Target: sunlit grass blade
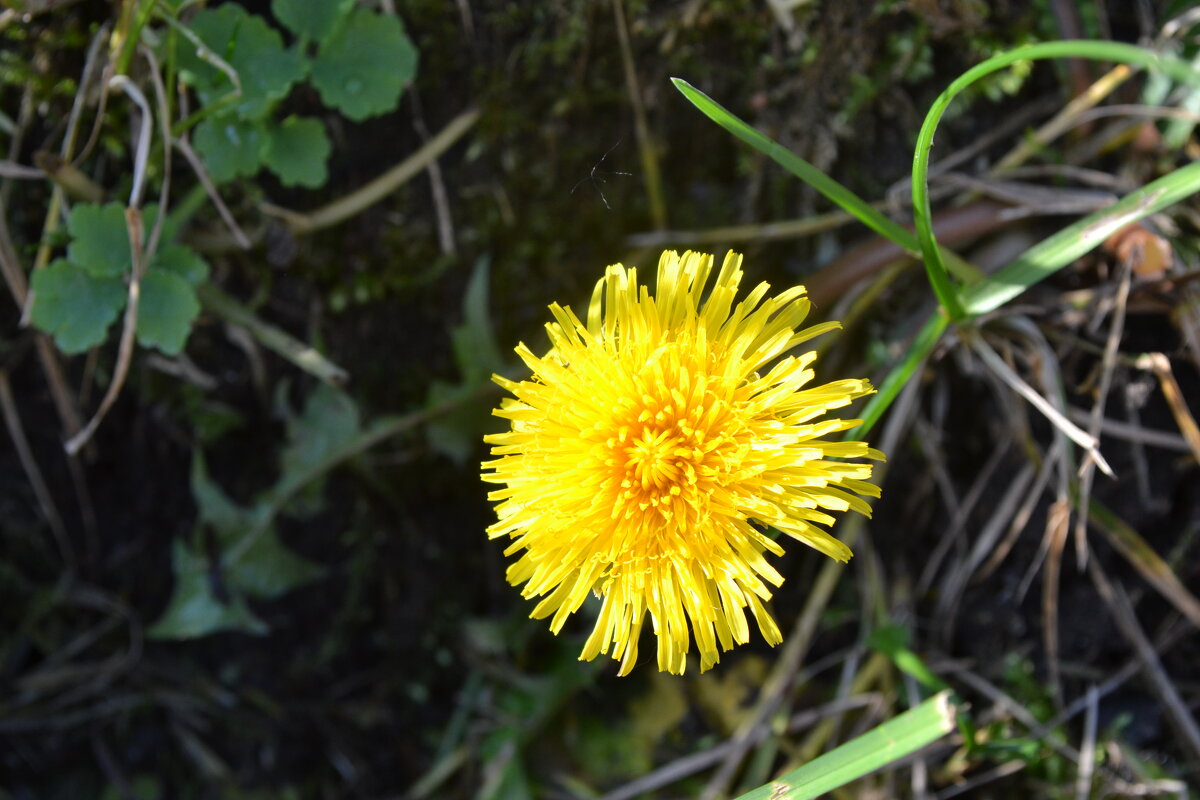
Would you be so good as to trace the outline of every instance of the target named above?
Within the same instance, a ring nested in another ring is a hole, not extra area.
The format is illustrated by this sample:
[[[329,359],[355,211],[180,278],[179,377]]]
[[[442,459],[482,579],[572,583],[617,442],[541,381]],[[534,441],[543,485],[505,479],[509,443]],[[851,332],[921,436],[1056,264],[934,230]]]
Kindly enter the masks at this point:
[[[1178,58],[1128,44],[1096,41],[1061,41],[1027,45],[992,57],[961,75],[936,99],[926,117],[919,134],[914,155],[912,179],[913,210],[917,237],[929,280],[941,304],[954,320],[971,313],[979,313],[962,302],[950,278],[938,248],[932,226],[932,213],[928,193],[928,173],[930,153],[936,128],[952,99],[960,92],[984,76],[1021,61],[1061,58],[1083,58],[1118,62],[1160,70],[1182,82],[1200,85],[1200,72]],[[1054,267],[1059,268],[1071,260],[1073,256]],[[1020,294],[1020,289],[1009,296]]]
[[[918,253],[918,243],[913,234],[885,216],[851,191],[812,165],[753,128],[707,95],[680,78],[671,78],[677,89],[704,114],[735,136],[772,159],[801,180],[812,186],[837,205],[858,219],[874,231],[914,254]]]
[[[955,709],[950,700],[950,691],[938,694],[914,708],[884,723],[853,740],[783,776],[741,796],[738,800],[809,800],[881,768],[937,740],[955,727]]]
[[[1043,240],[991,277],[965,290],[962,295],[963,310],[968,314],[977,315],[994,310],[1097,246],[1115,231],[1164,209],[1200,191],[1200,161],[1181,168],[1128,195],[1108,208],[1084,218]]]
[[[903,360],[892,369],[865,407],[861,415],[862,421],[857,427],[847,432],[845,438],[852,441],[864,439],[898,395],[903,387],[913,378],[946,329],[949,323],[948,317],[942,312],[931,315],[912,342]]]

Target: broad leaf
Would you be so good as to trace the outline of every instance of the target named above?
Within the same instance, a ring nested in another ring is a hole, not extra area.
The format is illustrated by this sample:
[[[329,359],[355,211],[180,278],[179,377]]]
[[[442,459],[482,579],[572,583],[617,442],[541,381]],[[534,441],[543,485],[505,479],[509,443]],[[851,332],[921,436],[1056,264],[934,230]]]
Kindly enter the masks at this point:
[[[258,119],[264,117],[275,102],[285,97],[293,84],[304,78],[308,64],[298,52],[285,49],[279,32],[269,26],[263,18],[250,14],[239,26],[230,61],[231,66],[237,71],[242,84],[243,96],[235,108],[244,119]]]
[[[306,60],[298,53],[284,48],[280,33],[269,26],[263,18],[249,14],[237,4],[227,3],[217,8],[201,11],[192,19],[191,29],[212,53],[223,59],[237,74],[242,94],[234,106],[237,115],[246,121],[264,117],[275,102],[285,97],[293,83],[303,78],[307,67]],[[181,73],[195,87],[205,105],[211,104],[233,91],[234,87],[226,73],[199,57],[194,44],[179,36],[177,50]]]
[[[338,109],[348,118],[358,121],[396,109],[405,84],[415,78],[417,63],[417,50],[407,36],[399,18],[358,8],[354,10],[344,24],[324,42],[312,67],[312,81],[326,104]]]
[[[103,205],[95,204],[78,204],[73,208],[67,224],[72,240],[68,247],[68,259],[77,266],[96,277],[107,277],[120,276],[129,272],[132,258],[124,205],[115,202]]]
[[[195,129],[194,142],[196,149],[202,156],[212,178],[220,182],[227,181],[239,176],[251,176],[261,168],[261,153],[263,138],[261,129],[257,124],[244,122],[228,115],[203,120]]]
[[[156,347],[167,355],[176,355],[181,351],[200,309],[194,286],[184,278],[170,271],[152,268],[143,277],[141,284],[141,295],[138,309],[137,328],[138,343],[146,347]]]
[[[182,245],[167,245],[159,247],[151,266],[151,270],[163,270],[181,277],[191,285],[196,286],[207,281],[209,276],[209,264],[189,247]]]
[[[42,269],[33,271],[32,290],[34,294],[31,321],[39,329],[52,335],[58,348],[68,354],[80,353],[103,342],[109,327],[125,304],[127,292],[122,281],[115,277],[97,277],[69,262],[59,259]]]
[[[289,186],[300,185],[310,188],[321,187],[326,181],[328,176],[326,164],[331,148],[324,126],[319,120],[292,116],[279,125],[268,128],[262,160],[280,179],[283,184]]]
[[[354,6],[354,0],[272,0],[271,6],[273,15],[297,37],[303,40],[321,42],[334,30],[337,23]]]
[[[321,577],[324,571],[323,567],[302,557],[283,545],[272,525],[256,533],[256,538],[237,560],[225,565],[224,574],[229,584],[255,598],[268,599],[277,597],[299,586]]]
[[[207,559],[195,553],[181,541],[176,541],[172,552],[175,584],[171,599],[163,613],[146,632],[147,637],[153,639],[188,639],[201,637],[224,630],[237,630],[261,635],[267,632],[267,626],[251,612],[240,596],[233,596],[228,603],[220,601],[213,592],[211,571]]]
[[[192,17],[188,27],[205,46],[217,57],[228,62],[231,57],[237,29],[248,13],[236,3],[227,3],[217,8],[203,10]],[[227,78],[219,69],[203,59],[194,44],[180,34],[176,39],[176,54],[178,67],[182,78],[202,92],[210,91],[223,82],[226,93],[231,89]]]

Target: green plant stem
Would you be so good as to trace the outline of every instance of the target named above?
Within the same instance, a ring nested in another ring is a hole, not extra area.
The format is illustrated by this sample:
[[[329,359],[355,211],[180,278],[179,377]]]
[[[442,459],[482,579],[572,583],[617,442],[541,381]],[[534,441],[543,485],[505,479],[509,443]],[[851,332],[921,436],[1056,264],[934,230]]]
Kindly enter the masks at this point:
[[[369,183],[353,192],[317,210],[305,213],[293,211],[266,203],[261,206],[265,212],[284,220],[295,234],[304,234],[337,224],[357,214],[397,189],[429,165],[467,132],[479,118],[480,112],[476,109],[469,109],[454,119],[441,131],[416,152]]]
[[[322,459],[305,465],[305,469],[296,471],[271,490],[260,502],[257,509],[257,524],[246,532],[236,545],[221,555],[221,562],[224,569],[236,563],[250,551],[259,538],[270,526],[275,517],[299,491],[322,475],[348,460],[397,435],[414,429],[456,409],[463,404],[496,391],[492,384],[482,384],[474,392],[451,398],[440,404],[401,416],[385,417],[377,420],[351,440]]]
[[[142,30],[149,21],[155,10],[158,0],[124,0],[117,29],[114,33],[113,43],[118,49],[114,71],[114,75],[126,75],[128,71],[133,55],[140,40]],[[134,5],[136,10],[130,11]]]
[[[949,325],[949,319],[943,309],[930,316],[918,333],[901,362],[892,369],[864,408],[861,424],[847,432],[845,436],[846,440],[861,440],[865,438],[906,384],[912,380]]]
[[[335,386],[343,385],[349,377],[345,370],[327,359],[310,346],[272,325],[261,320],[249,309],[210,283],[204,283],[197,287],[197,295],[205,307],[227,321],[245,328],[262,344],[326,383]]]

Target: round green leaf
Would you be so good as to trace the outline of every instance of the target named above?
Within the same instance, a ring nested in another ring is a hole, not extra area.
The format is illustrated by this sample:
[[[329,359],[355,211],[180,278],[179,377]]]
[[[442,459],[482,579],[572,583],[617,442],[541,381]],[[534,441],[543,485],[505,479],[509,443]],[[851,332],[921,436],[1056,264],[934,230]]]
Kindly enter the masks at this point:
[[[129,271],[131,263],[131,254],[127,224],[123,205],[114,202],[105,205],[93,204],[78,204],[72,210],[67,226],[72,239],[68,249],[68,259],[77,266],[96,277],[116,277]]]
[[[404,87],[416,74],[417,52],[397,17],[358,8],[353,11],[343,26],[331,35],[321,48],[312,68],[312,81],[325,103],[340,110],[348,118],[357,121],[395,109]]]
[[[298,38],[310,41],[323,41],[333,30],[337,23],[354,6],[354,0],[273,0],[271,5],[274,16]]]
[[[194,136],[194,146],[202,156],[212,178],[219,182],[227,181],[239,176],[247,176],[255,174],[261,166],[262,131],[257,124],[243,122],[228,116],[203,120],[196,128]]]
[[[292,84],[302,79],[307,71],[307,62],[297,51],[284,49],[280,33],[269,26],[261,17],[249,15],[238,27],[230,63],[237,72],[242,85],[243,95],[236,108],[238,114],[245,119],[257,119],[266,115],[274,102],[286,96]]]
[[[226,61],[238,75],[242,94],[234,108],[237,115],[246,120],[263,118],[275,102],[285,97],[292,84],[304,77],[308,63],[298,51],[285,49],[280,33],[259,16],[249,14],[237,4],[227,3],[215,9],[201,11],[192,20],[190,28],[210,51]],[[196,46],[180,35],[177,39],[177,50],[182,76],[196,88],[204,104],[208,105],[232,91],[233,87],[227,75],[199,57]]]
[[[263,154],[264,163],[288,186],[301,185],[311,188],[321,187],[327,179],[326,163],[331,147],[323,125],[319,120],[292,116],[277,126],[268,129]]]
[[[65,260],[59,259],[44,268],[33,271],[31,285],[34,296],[31,319],[34,326],[53,336],[59,349],[68,354],[83,352],[104,341],[109,327],[124,305],[126,296],[125,286],[119,278],[97,276]]]
[[[194,321],[200,310],[194,287],[183,278],[172,272],[159,269],[151,269],[142,278],[137,323],[137,337],[140,344],[146,347],[156,347],[167,355],[176,355],[182,350]]]
[[[207,281],[209,274],[209,264],[190,248],[183,245],[168,245],[159,248],[151,265],[151,270],[162,269],[177,275],[194,286]]]

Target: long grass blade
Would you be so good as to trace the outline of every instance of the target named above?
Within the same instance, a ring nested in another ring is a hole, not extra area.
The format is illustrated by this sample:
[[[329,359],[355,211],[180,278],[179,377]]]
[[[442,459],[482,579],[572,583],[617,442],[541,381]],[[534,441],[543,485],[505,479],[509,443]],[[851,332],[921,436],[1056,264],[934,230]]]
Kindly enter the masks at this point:
[[[1129,194],[1108,208],[1084,218],[1043,240],[991,277],[965,290],[962,296],[963,310],[972,316],[986,313],[996,309],[1099,245],[1115,231],[1164,209],[1200,191],[1200,161],[1181,168]]]
[[[912,183],[913,210],[917,237],[929,280],[941,304],[954,321],[971,313],[979,313],[960,300],[956,287],[952,283],[938,248],[932,226],[932,214],[928,191],[928,174],[930,153],[936,128],[952,99],[960,92],[983,77],[1017,62],[1057,58],[1083,58],[1124,63],[1159,70],[1182,82],[1200,85],[1200,72],[1178,58],[1124,43],[1092,41],[1060,41],[1040,43],[1017,48],[992,57],[961,75],[936,99],[926,117],[919,134],[914,155]],[[1068,259],[1053,268],[1059,268],[1072,259]],[[1021,277],[1033,277],[1023,272]],[[1011,295],[1019,294],[1022,288]]]
[[[812,186],[833,202],[879,234],[916,255],[918,251],[918,242],[912,233],[888,218],[854,193],[806,161],[759,132],[701,91],[681,78],[671,78],[675,87],[705,115],[739,139],[763,153],[801,180]]]
[[[918,706],[882,724],[859,737],[764,785],[741,796],[738,800],[809,800],[883,767],[939,739],[955,727],[956,715],[948,690],[932,697]]]
[[[892,369],[864,408],[859,425],[846,433],[846,440],[860,440],[866,437],[875,424],[900,393],[901,389],[912,379],[942,336],[949,324],[948,317],[943,313],[939,312],[931,315],[919,332],[910,346],[903,360]]]

